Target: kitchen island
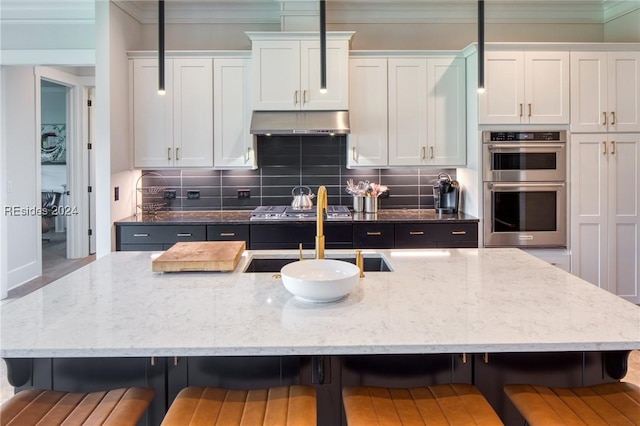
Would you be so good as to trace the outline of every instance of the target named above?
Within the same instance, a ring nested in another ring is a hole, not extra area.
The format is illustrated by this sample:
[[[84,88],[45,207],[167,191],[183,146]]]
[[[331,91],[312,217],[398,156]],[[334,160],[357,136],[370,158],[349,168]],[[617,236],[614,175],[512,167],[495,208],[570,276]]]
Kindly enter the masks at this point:
[[[640,348],[640,308],[517,249],[446,249],[438,250],[375,250],[364,257],[383,256],[393,272],[367,272],[350,296],[326,305],[304,303],[292,297],[272,273],[244,273],[252,258],[297,257],[296,251],[246,251],[233,273],[155,273],[151,271],[152,252],[114,252],[29,295],[2,303],[0,356],[9,360],[10,378],[15,386],[81,387],[77,377],[88,377],[94,386],[126,382],[128,374],[145,384],[166,390],[158,405],[165,406],[182,386],[202,382],[237,386],[295,382],[316,383],[321,397],[339,401],[339,386],[351,383],[405,383],[395,380],[408,370],[392,362],[406,356],[400,365],[420,364],[419,372],[410,369],[412,377],[432,381],[464,381],[476,383],[501,415],[511,416],[500,396],[501,380],[508,380],[510,371],[528,370],[536,380],[558,381],[571,385],[618,379],[625,369],[626,351]],[[327,257],[353,254],[353,250],[327,250]],[[504,373],[500,379],[487,380],[496,370]],[[152,412],[149,422],[155,425],[159,415]],[[379,375],[394,375],[387,381]],[[234,371],[241,379],[233,381]]]

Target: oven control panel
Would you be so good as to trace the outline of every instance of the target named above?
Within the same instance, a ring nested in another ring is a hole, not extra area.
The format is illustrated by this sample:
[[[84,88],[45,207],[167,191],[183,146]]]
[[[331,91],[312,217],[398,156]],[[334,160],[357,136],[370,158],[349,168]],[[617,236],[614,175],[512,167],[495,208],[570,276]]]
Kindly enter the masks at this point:
[[[483,142],[500,142],[513,141],[515,142],[522,141],[526,142],[533,141],[564,142],[566,142],[566,131],[547,131],[525,132],[520,132],[500,131],[496,132],[492,131],[487,131],[483,133]]]

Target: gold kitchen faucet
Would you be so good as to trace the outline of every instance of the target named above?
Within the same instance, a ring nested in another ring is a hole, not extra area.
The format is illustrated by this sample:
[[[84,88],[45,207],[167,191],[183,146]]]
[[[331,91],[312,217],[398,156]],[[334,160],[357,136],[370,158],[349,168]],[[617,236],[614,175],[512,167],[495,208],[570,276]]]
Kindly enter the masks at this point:
[[[315,241],[316,250],[315,254],[316,259],[324,259],[325,243],[325,238],[323,230],[324,212],[328,211],[328,201],[326,187],[321,185],[318,190],[317,199],[317,213],[316,215],[317,229]]]

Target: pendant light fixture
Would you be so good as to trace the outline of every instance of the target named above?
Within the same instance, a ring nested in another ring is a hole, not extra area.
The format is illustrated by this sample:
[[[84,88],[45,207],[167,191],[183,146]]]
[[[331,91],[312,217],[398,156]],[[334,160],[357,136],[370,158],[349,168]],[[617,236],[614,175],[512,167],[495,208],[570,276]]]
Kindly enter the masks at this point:
[[[164,14],[164,0],[159,0],[158,5],[158,33],[159,37],[158,44],[158,63],[159,75],[158,94],[163,95],[165,94],[165,61],[164,30],[165,23]]]
[[[320,64],[321,68],[320,73],[320,93],[326,93],[327,89],[326,72],[327,72],[326,65],[326,0],[320,0]]]
[[[478,93],[485,93],[484,76],[484,0],[479,0],[478,3],[478,87],[477,89]]]

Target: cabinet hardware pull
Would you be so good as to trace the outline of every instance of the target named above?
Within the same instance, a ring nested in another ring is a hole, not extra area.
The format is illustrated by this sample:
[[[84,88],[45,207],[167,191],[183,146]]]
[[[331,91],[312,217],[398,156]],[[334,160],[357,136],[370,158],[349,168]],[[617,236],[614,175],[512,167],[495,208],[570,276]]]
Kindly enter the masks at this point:
[[[424,159],[426,158],[426,148],[423,146],[421,149],[421,158]]]
[[[602,112],[603,118],[603,120],[602,125],[605,126],[607,125],[607,114],[606,112]]]
[[[303,93],[303,104],[306,104],[308,102],[307,95],[307,90],[304,90]]]
[[[487,364],[488,364],[489,360],[488,359],[488,353],[484,353],[483,360],[484,358],[484,363]]]
[[[178,366],[179,363],[179,359],[176,355],[174,358],[173,364],[174,366]]]
[[[531,117],[532,115],[532,105],[530,102],[528,105],[528,117]]]
[[[245,158],[245,162],[248,162],[250,158],[250,155],[251,147],[248,147],[246,153]]]
[[[451,234],[454,235],[465,235],[468,233],[465,231],[452,231]]]
[[[614,155],[616,151],[616,145],[615,141],[611,141],[611,154]]]
[[[155,357],[151,357],[150,362],[151,366],[155,366]]]
[[[133,236],[136,237],[149,237],[149,234],[147,233],[134,233]]]
[[[166,148],[168,149],[168,153],[167,160],[170,161],[171,159],[171,148]]]
[[[463,353],[462,356],[462,361],[465,365],[467,362],[467,357],[466,353]]]
[[[607,154],[606,141],[604,141],[602,143],[603,145],[603,149],[602,154],[605,155]]]
[[[179,159],[179,148],[176,148],[176,161],[180,160]]]
[[[412,235],[424,235],[424,231],[410,231],[409,234]]]
[[[295,90],[294,95],[294,105],[297,105],[298,101],[298,90]]]
[[[615,112],[611,112],[611,125],[615,125],[616,123],[616,119]]]
[[[233,232],[228,232],[224,233],[224,232],[219,234],[221,235],[219,236],[224,237],[231,237],[235,236],[235,233]]]
[[[521,103],[520,102],[519,107],[520,117],[524,116],[523,115],[523,104]]]
[[[353,161],[356,161],[356,147],[352,147],[352,157]]]
[[[367,231],[367,236],[378,236],[382,235],[382,232]]]
[[[176,236],[179,237],[191,237],[192,235],[192,233],[177,233]]]
[[[430,149],[430,159],[432,159],[433,161],[434,155],[434,148],[432,147],[428,148]]]

